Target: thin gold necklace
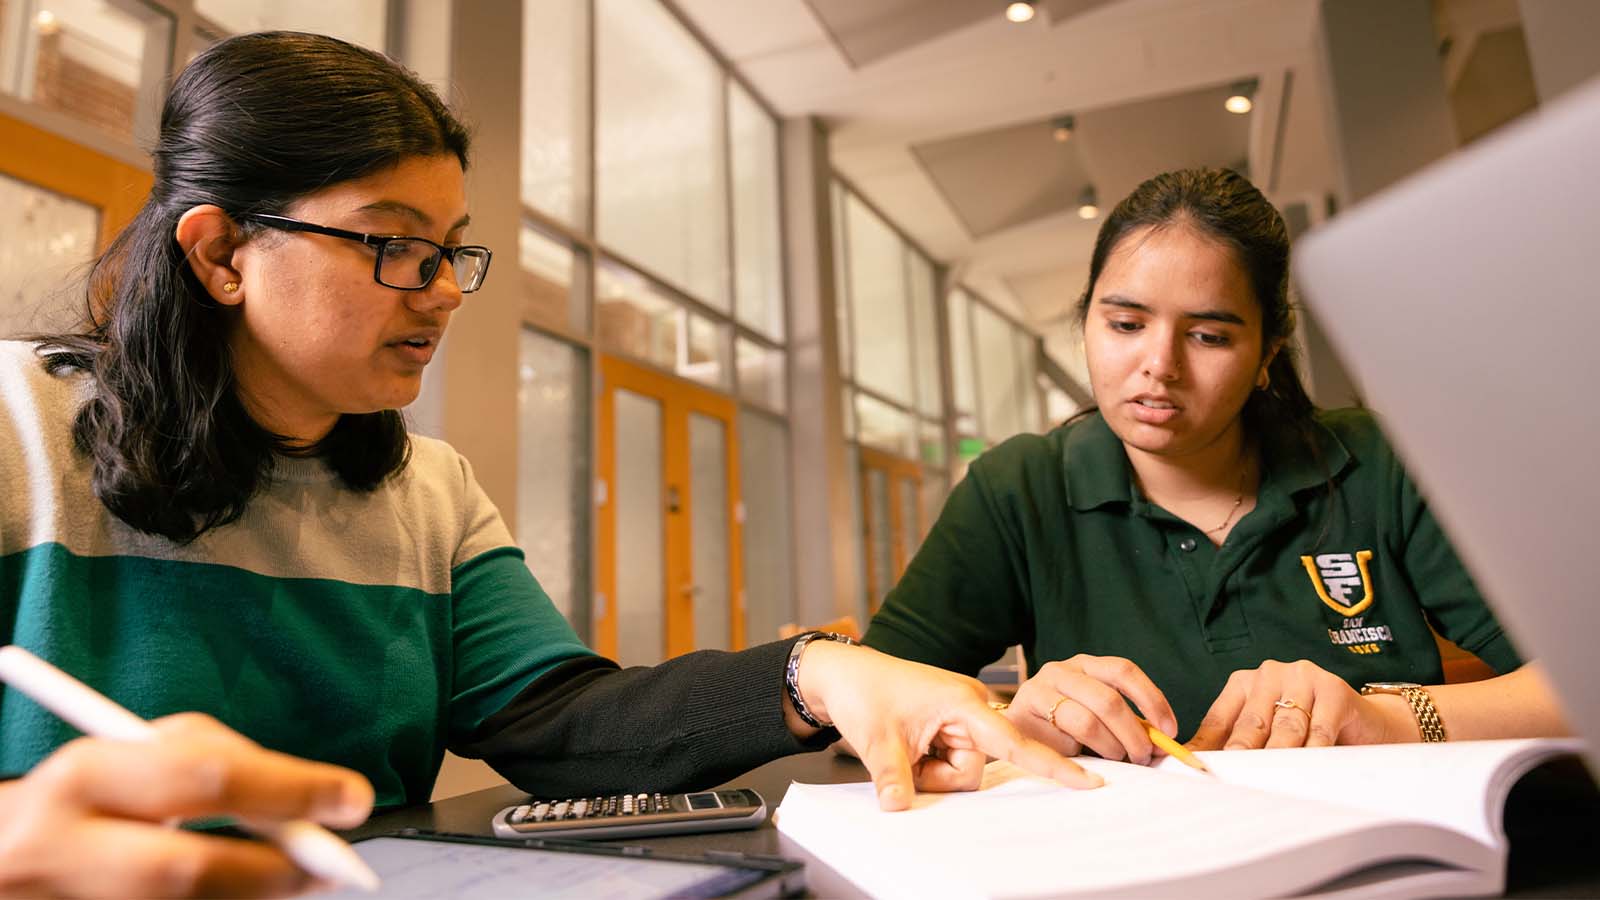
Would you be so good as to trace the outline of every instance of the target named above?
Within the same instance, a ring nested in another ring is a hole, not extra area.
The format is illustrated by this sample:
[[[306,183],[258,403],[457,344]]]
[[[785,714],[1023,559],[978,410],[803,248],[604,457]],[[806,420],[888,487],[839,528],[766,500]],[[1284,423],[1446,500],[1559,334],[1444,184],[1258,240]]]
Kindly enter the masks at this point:
[[[1226,528],[1231,522],[1242,504],[1248,472],[1247,467],[1241,467],[1241,474],[1238,493],[1225,519],[1217,526],[1204,532],[1207,535],[1212,535]]]

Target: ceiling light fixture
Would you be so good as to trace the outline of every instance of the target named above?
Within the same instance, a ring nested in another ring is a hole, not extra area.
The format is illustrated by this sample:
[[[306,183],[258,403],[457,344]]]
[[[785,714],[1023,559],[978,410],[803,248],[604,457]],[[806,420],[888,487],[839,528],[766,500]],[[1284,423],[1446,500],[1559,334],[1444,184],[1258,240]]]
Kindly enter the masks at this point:
[[[1033,0],[1016,0],[1006,6],[1005,15],[1010,22],[1017,23],[1029,22],[1035,15]]]
[[[1097,195],[1094,185],[1090,184],[1085,186],[1079,197],[1079,204],[1077,212],[1080,219],[1087,220],[1093,220],[1101,214],[1097,203]]]
[[[59,29],[59,20],[53,12],[47,9],[41,9],[35,17],[35,27],[40,34],[48,36],[56,33]]]
[[[1052,128],[1052,138],[1059,143],[1068,143],[1074,134],[1076,125],[1074,116],[1067,115],[1054,120]]]
[[[1253,96],[1257,88],[1258,83],[1256,79],[1250,79],[1233,84],[1229,95],[1224,104],[1226,110],[1235,114],[1247,114],[1253,109]]]

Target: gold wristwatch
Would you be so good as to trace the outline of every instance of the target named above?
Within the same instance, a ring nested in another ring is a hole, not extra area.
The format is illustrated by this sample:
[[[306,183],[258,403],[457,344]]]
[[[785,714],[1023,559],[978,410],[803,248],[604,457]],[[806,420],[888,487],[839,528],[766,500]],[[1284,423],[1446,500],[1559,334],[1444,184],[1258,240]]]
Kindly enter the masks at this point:
[[[1403,697],[1409,704],[1418,723],[1422,742],[1444,742],[1447,738],[1445,728],[1429,693],[1422,685],[1410,682],[1371,682],[1364,685],[1359,692],[1363,695],[1382,694],[1394,694]]]

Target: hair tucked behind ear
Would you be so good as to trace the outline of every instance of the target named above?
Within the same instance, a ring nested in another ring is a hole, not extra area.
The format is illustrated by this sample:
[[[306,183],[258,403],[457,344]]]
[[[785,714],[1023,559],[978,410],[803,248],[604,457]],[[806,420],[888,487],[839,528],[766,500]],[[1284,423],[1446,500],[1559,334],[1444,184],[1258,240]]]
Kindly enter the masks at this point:
[[[155,183],[143,207],[91,269],[87,299],[90,325],[81,333],[43,337],[40,350],[49,371],[88,370],[95,388],[74,422],[74,442],[93,462],[94,493],[113,513],[136,529],[183,542],[238,519],[272,473],[274,453],[289,450],[286,440],[262,428],[246,412],[238,396],[227,339],[230,320],[195,278],[175,237],[176,222],[191,207],[213,203],[235,218],[249,212],[278,213],[315,190],[377,172],[410,157],[450,154],[467,167],[469,135],[431,88],[383,55],[332,38],[286,31],[235,36],[208,49],[181,72],[165,102],[154,157]],[[401,415],[394,410],[342,417],[315,449],[348,486],[371,491],[408,462],[410,447]]]

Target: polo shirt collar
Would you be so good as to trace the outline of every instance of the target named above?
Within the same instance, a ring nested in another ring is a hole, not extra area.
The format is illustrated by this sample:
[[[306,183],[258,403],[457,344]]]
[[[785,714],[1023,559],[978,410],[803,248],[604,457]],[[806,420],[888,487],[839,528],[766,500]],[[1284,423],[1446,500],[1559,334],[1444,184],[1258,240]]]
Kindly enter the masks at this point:
[[[1130,503],[1134,499],[1130,466],[1122,443],[1097,411],[1068,431],[1063,444],[1068,506],[1080,510],[1088,510],[1113,502]],[[1308,427],[1321,459],[1308,457],[1293,436],[1281,434],[1270,435],[1264,450],[1265,471],[1262,492],[1270,490],[1288,497],[1300,491],[1321,486],[1344,470],[1351,462],[1351,455],[1338,437],[1320,421],[1314,419]]]
[[[1289,497],[1301,491],[1322,486],[1341,473],[1351,464],[1352,457],[1339,437],[1315,417],[1309,425],[1310,437],[1317,450],[1317,456],[1308,456],[1295,436],[1281,433],[1271,434],[1262,450],[1265,466],[1263,491],[1270,488]]]
[[[1068,505],[1073,509],[1088,510],[1113,502],[1129,503],[1133,500],[1131,470],[1121,441],[1109,427],[1100,413],[1094,412],[1068,431],[1063,442]]]

